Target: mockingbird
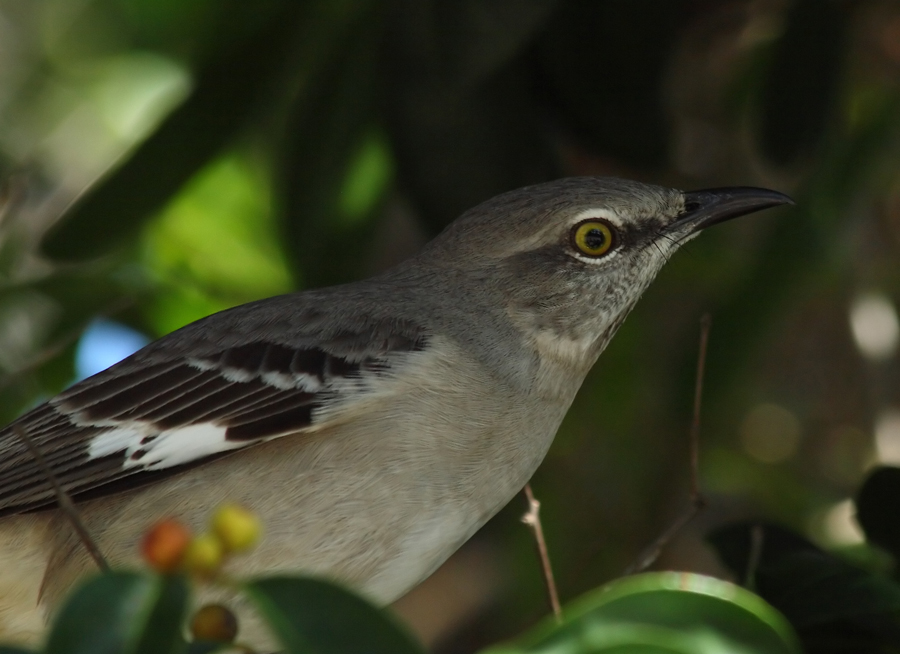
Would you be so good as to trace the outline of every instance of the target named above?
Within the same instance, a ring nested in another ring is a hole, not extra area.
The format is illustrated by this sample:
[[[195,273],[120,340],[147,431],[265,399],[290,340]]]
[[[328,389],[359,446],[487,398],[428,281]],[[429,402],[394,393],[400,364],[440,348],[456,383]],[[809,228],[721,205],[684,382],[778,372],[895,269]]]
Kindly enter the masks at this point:
[[[139,536],[156,520],[174,516],[200,529],[214,506],[225,500],[242,503],[261,515],[267,534],[255,554],[240,560],[241,573],[282,570],[316,573],[340,580],[380,603],[390,602],[424,579],[523,487],[540,463],[587,372],[654,276],[679,246],[710,225],[792,200],[780,193],[753,187],[686,192],[616,179],[582,177],[543,183],[500,195],[465,213],[413,258],[376,277],[351,284],[271,298],[222,311],[167,335],[107,370],[77,384],[17,419],[79,506],[83,520],[105,556],[116,565],[136,559]],[[52,485],[9,426],[0,435],[0,633],[24,636],[41,631],[41,605],[51,605],[93,564],[59,513]]]

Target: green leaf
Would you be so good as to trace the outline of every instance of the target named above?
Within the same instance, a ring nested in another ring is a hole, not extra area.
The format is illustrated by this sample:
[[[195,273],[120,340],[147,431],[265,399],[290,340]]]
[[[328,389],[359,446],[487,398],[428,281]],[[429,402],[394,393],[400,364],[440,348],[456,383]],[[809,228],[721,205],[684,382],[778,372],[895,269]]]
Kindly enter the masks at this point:
[[[138,645],[134,650],[135,654],[157,654],[183,652],[186,646],[182,631],[188,607],[189,589],[186,577],[179,575],[174,576],[157,576],[154,580],[158,582],[159,593],[151,605],[151,611]]]
[[[725,581],[691,573],[661,572],[622,578],[584,596],[563,609],[564,621],[558,625],[549,618],[516,644],[490,648],[483,654],[516,654],[527,652],[554,654],[587,654],[639,652],[643,654],[717,654],[721,652],[772,654],[799,653],[797,639],[786,620],[774,609],[753,593]]]
[[[28,649],[0,645],[0,654],[34,654],[32,650],[26,650]]]
[[[253,601],[283,645],[287,654],[422,654],[423,650],[412,639],[388,614],[349,592],[327,582],[310,578],[270,577],[247,582],[244,587],[249,598]]]
[[[888,551],[900,562],[900,514],[897,510],[897,499],[900,495],[900,467],[881,467],[870,473],[859,491],[856,499],[857,519],[869,541],[882,547]]]
[[[185,645],[181,632],[188,600],[188,584],[182,576],[158,576],[147,573],[113,572],[92,578],[70,595],[54,621],[44,654],[174,654],[184,651]]]

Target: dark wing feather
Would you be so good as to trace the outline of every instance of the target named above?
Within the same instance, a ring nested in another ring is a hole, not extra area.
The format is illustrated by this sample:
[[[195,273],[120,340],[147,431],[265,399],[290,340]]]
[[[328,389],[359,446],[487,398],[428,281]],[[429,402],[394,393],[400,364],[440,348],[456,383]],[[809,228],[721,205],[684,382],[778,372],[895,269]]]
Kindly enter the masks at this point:
[[[397,361],[396,354],[424,349],[425,337],[404,325],[405,334],[393,339],[376,339],[375,347],[360,348],[360,343],[373,342],[364,333],[340,333],[321,346],[313,342],[291,345],[261,339],[218,348],[206,346],[197,356],[181,347],[168,356],[158,343],[103,372],[76,385],[18,419],[0,432],[0,516],[53,506],[57,501],[48,480],[15,432],[21,428],[37,446],[63,487],[77,500],[105,495],[156,481],[247,446],[287,434],[300,432],[314,424],[316,409],[332,402],[352,402],[348,394],[363,392],[358,382],[386,373]],[[213,426],[222,439],[182,461],[159,445],[185,428],[201,425]],[[340,343],[353,344],[342,350]]]

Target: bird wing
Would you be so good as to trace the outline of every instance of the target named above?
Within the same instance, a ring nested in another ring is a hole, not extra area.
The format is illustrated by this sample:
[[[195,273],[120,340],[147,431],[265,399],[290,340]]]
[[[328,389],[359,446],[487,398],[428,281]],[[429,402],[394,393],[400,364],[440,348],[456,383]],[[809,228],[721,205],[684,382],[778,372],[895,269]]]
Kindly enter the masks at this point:
[[[187,347],[166,347],[165,338],[105,371],[79,383],[26,414],[0,432],[0,516],[33,510],[56,504],[56,496],[47,476],[21,437],[22,432],[37,447],[62,487],[77,500],[102,496],[150,483],[254,444],[320,427],[341,407],[360,401],[377,380],[403,364],[404,355],[424,348],[425,338],[414,326],[397,335],[395,325],[370,325],[317,343],[312,339],[277,342],[268,338],[235,338],[233,330],[229,331],[223,347],[203,346],[198,354]]]

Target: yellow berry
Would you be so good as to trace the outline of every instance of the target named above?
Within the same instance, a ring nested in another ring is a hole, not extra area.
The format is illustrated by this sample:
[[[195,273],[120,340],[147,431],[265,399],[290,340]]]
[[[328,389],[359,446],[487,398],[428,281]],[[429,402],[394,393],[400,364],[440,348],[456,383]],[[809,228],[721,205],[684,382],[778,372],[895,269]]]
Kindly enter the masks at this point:
[[[230,609],[224,606],[216,604],[202,606],[194,615],[190,626],[190,630],[194,640],[227,643],[233,642],[237,634],[238,626],[236,617]]]
[[[154,569],[162,573],[173,573],[181,563],[187,548],[191,540],[191,531],[175,519],[166,519],[154,525],[145,535],[141,544],[141,553],[146,562]]]
[[[249,549],[257,543],[261,534],[261,523],[257,515],[245,508],[235,504],[225,504],[218,509],[213,516],[211,523],[212,530],[219,538],[227,551],[237,552]]]
[[[222,564],[224,556],[224,546],[215,534],[205,533],[194,538],[188,546],[184,554],[183,564],[187,572],[202,576],[212,576],[218,571]]]

